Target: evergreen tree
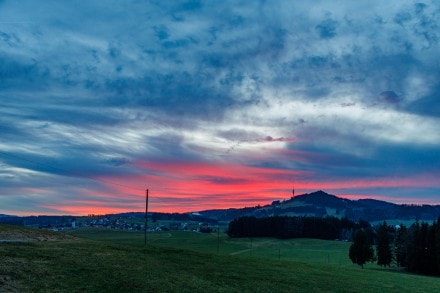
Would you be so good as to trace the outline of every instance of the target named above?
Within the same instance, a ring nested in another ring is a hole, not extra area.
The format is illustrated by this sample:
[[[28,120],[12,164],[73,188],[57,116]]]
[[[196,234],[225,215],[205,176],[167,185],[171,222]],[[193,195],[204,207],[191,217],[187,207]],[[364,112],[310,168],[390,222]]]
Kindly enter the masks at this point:
[[[359,264],[363,269],[363,265],[368,261],[373,260],[374,256],[374,252],[371,244],[368,240],[367,235],[364,230],[359,230],[355,235],[354,240],[350,247],[349,252],[349,257],[354,264]]]
[[[436,265],[436,274],[439,275],[440,275],[440,217],[439,217],[436,223],[435,230],[435,247]]]
[[[390,244],[390,238],[388,226],[386,222],[384,221],[379,227],[377,233],[377,242],[376,246],[377,254],[377,264],[381,266],[390,266],[392,259],[392,252]]]
[[[423,274],[427,274],[430,273],[430,262],[429,239],[429,225],[430,224],[423,222],[420,227],[420,233],[417,235],[420,236],[416,239],[417,247],[416,249],[418,257],[418,267],[416,271]]]
[[[428,256],[427,252],[428,248],[428,234],[429,228],[427,223],[421,223],[421,224],[417,221],[416,223],[412,224],[409,230],[408,237],[407,252],[408,250],[408,263],[407,267],[408,271],[418,273],[426,273],[426,269],[428,266]]]
[[[407,227],[402,224],[397,230],[396,233],[396,237],[394,245],[396,262],[398,267],[405,267],[407,266],[408,254],[407,250],[408,236],[408,231]]]
[[[437,272],[437,252],[436,245],[437,247],[436,239],[436,235],[437,223],[434,221],[433,225],[428,227],[427,252],[426,250],[427,262],[426,273],[429,274],[436,274]]]
[[[397,230],[395,243],[396,255],[396,261],[398,266],[406,266],[408,271],[417,273],[433,275],[440,275],[440,221],[434,222],[431,226],[427,223],[419,223],[418,221],[411,225],[408,229],[404,226]]]

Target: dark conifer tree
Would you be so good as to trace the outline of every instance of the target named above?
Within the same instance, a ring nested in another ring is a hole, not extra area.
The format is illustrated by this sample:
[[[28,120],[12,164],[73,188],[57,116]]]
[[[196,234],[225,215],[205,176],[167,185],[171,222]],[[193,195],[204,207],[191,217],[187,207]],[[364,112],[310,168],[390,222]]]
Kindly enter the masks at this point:
[[[427,248],[426,252],[427,262],[426,273],[429,274],[436,274],[437,272],[437,252],[436,245],[437,247],[436,238],[436,234],[437,224],[435,221],[432,225],[428,227],[428,231]]]
[[[396,255],[396,261],[398,266],[406,266],[408,271],[418,273],[434,275],[440,275],[440,228],[439,221],[432,224],[416,222],[408,229],[404,226],[397,230],[395,243]]]
[[[436,274],[440,276],[440,217],[439,217],[436,224],[435,231],[435,247],[436,265]]]
[[[418,263],[418,250],[417,239],[419,238],[420,230],[420,224],[419,222],[415,222],[410,226],[408,230],[407,245],[407,270],[415,273],[418,266],[417,261]]]
[[[395,257],[397,266],[401,267],[405,267],[407,266],[408,254],[407,250],[408,236],[408,231],[407,227],[402,224],[397,230],[396,232],[396,236],[394,245],[395,253]]]
[[[350,247],[349,252],[349,257],[354,264],[359,264],[363,269],[363,265],[367,262],[373,260],[374,256],[374,252],[371,244],[368,240],[367,235],[364,230],[359,230],[355,235],[354,240]]]
[[[427,223],[422,223],[416,222],[410,227],[408,235],[408,242],[407,246],[408,256],[408,262],[407,269],[412,272],[419,273],[426,273],[426,269],[428,265],[428,256],[427,252],[428,246],[428,233],[429,229]]]
[[[390,238],[388,226],[386,222],[384,221],[379,227],[377,233],[377,242],[376,246],[377,256],[377,264],[381,266],[390,266],[393,257],[390,242]]]

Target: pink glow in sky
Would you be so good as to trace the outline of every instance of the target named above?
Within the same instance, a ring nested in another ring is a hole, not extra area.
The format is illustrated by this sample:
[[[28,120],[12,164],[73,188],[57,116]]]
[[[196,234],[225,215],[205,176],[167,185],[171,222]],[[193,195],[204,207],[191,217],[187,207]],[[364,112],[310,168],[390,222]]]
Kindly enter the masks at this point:
[[[331,194],[353,198],[368,197],[401,203],[440,203],[440,72],[437,67],[440,56],[440,1],[347,1],[342,5],[336,1],[145,1],[125,0],[106,5],[96,1],[57,1],[50,2],[2,0],[0,8],[0,214],[77,214],[142,211],[145,187],[151,192],[151,210],[172,212],[250,206],[290,198],[292,187],[299,194],[322,190]]]

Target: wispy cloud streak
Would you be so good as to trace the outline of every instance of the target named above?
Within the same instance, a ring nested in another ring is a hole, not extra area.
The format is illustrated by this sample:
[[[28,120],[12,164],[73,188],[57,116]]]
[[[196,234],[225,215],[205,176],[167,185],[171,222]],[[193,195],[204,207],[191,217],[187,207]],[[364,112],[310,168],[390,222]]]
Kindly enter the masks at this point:
[[[285,196],[293,182],[305,191],[315,188],[353,196],[357,194],[398,201],[409,198],[425,202],[439,201],[440,189],[432,179],[440,174],[440,106],[439,40],[440,4],[432,0],[415,2],[389,1],[316,1],[312,3],[297,1],[225,1],[218,3],[199,1],[111,1],[62,2],[4,0],[0,5],[0,213],[64,213],[68,211],[82,213],[89,209],[115,210],[134,209],[146,184],[158,193],[152,208],[158,210],[190,210],[256,203]],[[128,183],[131,190],[110,183]]]

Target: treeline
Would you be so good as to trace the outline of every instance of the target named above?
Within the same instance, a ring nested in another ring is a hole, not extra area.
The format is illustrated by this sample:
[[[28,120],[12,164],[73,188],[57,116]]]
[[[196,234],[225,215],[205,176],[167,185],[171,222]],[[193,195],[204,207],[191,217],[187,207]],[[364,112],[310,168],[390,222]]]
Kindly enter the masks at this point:
[[[362,221],[356,223],[345,218],[341,219],[334,217],[326,217],[322,218],[316,217],[300,217],[278,216],[259,218],[247,216],[235,219],[229,223],[227,234],[231,237],[273,237],[282,239],[293,238],[313,238],[326,240],[343,239],[351,239],[352,231],[365,227],[369,227],[369,223]]]
[[[356,232],[354,239],[349,252],[349,256],[353,263],[356,263],[362,266],[368,261],[376,261],[378,265],[385,266],[390,266],[394,264],[399,267],[406,268],[407,271],[420,274],[433,275],[440,276],[440,218],[431,225],[425,222],[416,222],[409,227],[403,225],[397,226],[388,226],[385,221],[377,227],[373,243],[366,236],[368,230],[362,229]],[[376,251],[375,256],[372,246],[374,243],[376,247]]]
[[[434,221],[432,225],[424,222],[421,223],[417,222],[413,224],[408,228],[403,225],[396,229],[394,240],[394,249],[391,249],[392,253],[392,257],[397,265],[401,267],[405,267],[408,271],[416,273],[440,276],[440,218],[436,221]]]

